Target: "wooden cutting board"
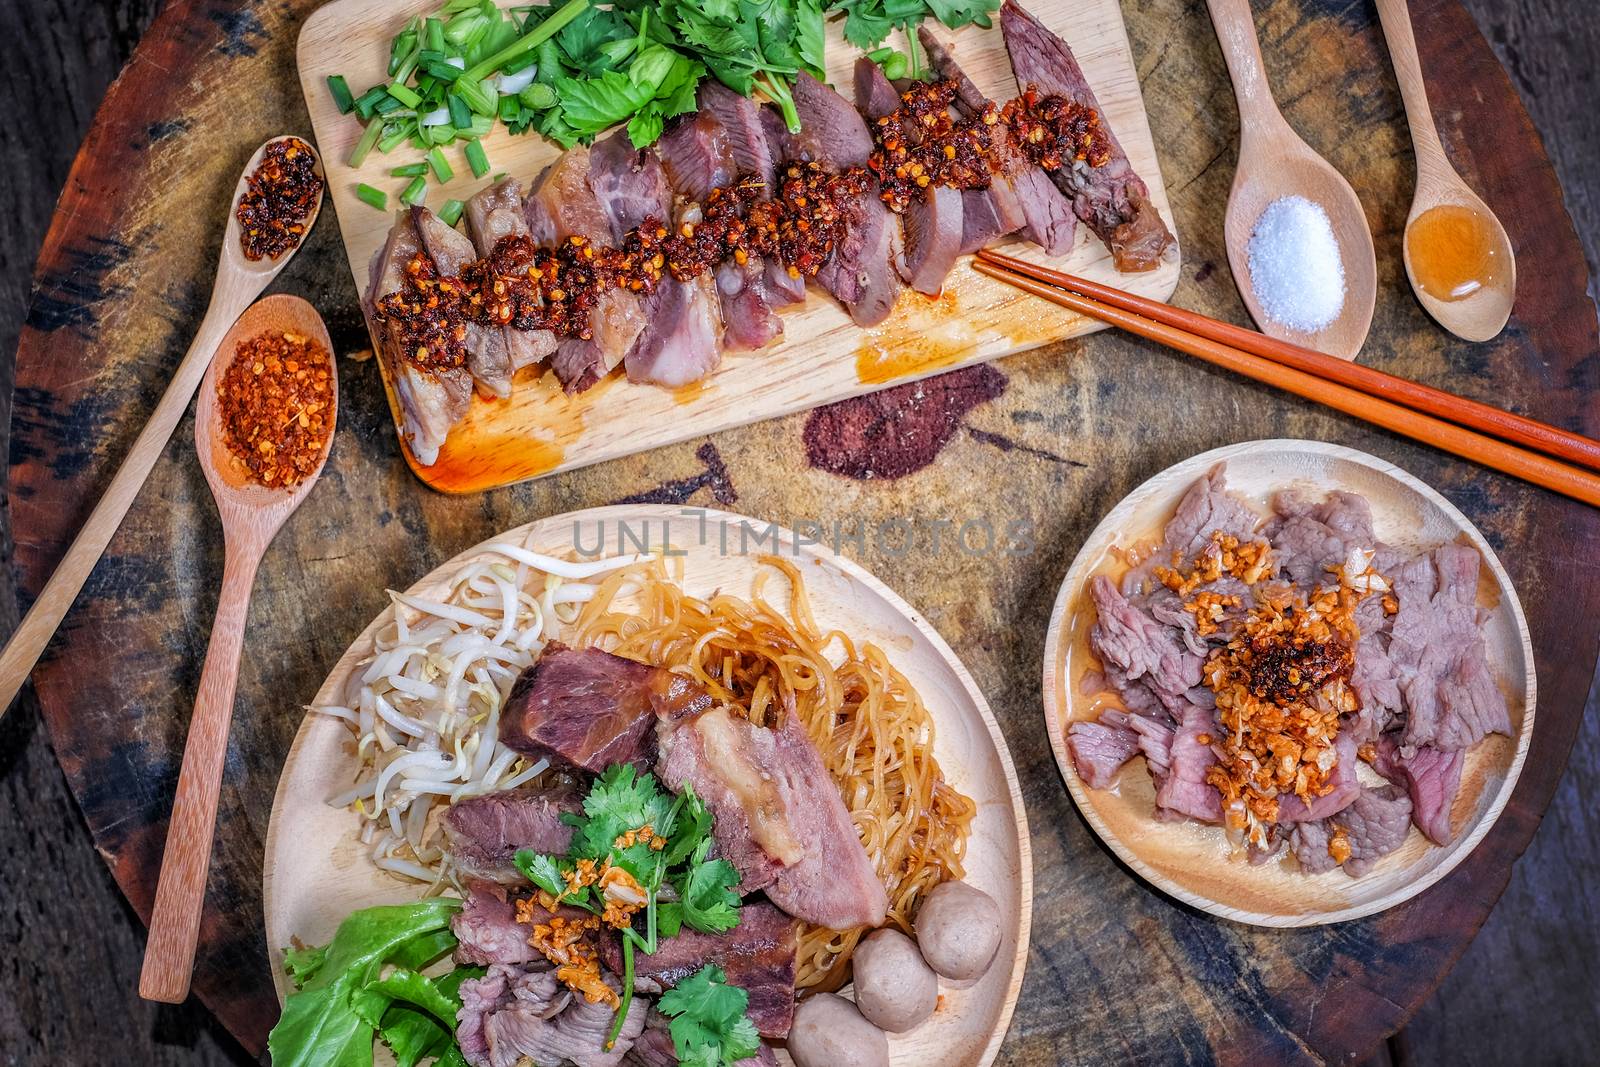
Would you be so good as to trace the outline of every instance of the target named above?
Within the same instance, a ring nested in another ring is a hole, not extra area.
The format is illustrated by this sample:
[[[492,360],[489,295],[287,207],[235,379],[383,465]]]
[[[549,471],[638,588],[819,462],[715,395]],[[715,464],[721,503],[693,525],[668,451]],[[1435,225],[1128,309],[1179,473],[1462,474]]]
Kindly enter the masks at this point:
[[[784,314],[785,338],[761,352],[730,354],[710,378],[678,390],[629,383],[617,372],[584,393],[569,397],[543,367],[524,371],[507,401],[474,400],[466,419],[454,429],[433,466],[423,466],[406,450],[407,461],[423,482],[446,492],[473,492],[578,467],[855,396],[875,389],[1099,330],[1101,324],[1033,299],[967,268],[959,263],[938,299],[906,291],[887,321],[868,330],[854,326],[839,305],[817,293]],[[422,158],[409,145],[383,156],[374,150],[359,169],[346,162],[363,129],[354,116],[340,115],[326,87],[327,76],[342,73],[357,94],[383,78],[390,40],[414,14],[434,10],[435,1],[337,0],[314,12],[298,39],[298,71],[357,290],[365,294],[370,258],[381,246],[394,216],[358,201],[355,187],[362,182],[389,191],[392,205],[407,181],[389,176],[390,168]],[[1110,123],[1170,229],[1172,219],[1118,0],[1034,0],[1026,6],[1071,45]],[[436,208],[450,198],[465,200],[502,172],[530,181],[560,150],[534,134],[515,137],[500,126],[483,142],[493,169],[484,179],[474,179],[458,146],[445,149],[456,177],[443,186],[431,181],[426,202]],[[1177,284],[1180,264],[1176,246],[1155,271],[1120,275],[1103,244],[1082,226],[1073,252],[1055,266],[1164,301]],[[1017,93],[998,25],[990,30],[970,26],[953,34],[957,59],[988,96],[1004,101]],[[847,87],[859,50],[845,42],[836,21],[828,25],[828,71],[833,85]],[[1037,247],[1020,242],[1013,250],[1046,261]],[[388,378],[391,412],[399,417]]]

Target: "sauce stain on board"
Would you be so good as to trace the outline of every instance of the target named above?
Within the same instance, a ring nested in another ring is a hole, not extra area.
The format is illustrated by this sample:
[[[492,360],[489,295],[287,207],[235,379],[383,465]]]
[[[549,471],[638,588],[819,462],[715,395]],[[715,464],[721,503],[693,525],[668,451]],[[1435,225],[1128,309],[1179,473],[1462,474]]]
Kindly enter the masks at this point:
[[[421,466],[407,449],[407,459],[419,477],[432,488],[448,493],[476,492],[549,473],[563,465],[568,445],[581,438],[589,413],[622,376],[612,373],[581,393],[567,395],[552,374],[547,373],[523,386],[524,399],[488,400],[475,396],[467,417],[450,432],[433,466]],[[513,403],[532,417],[510,433],[506,432],[505,408]],[[534,397],[536,402],[527,406],[526,397]]]
[[[671,390],[671,394],[675,403],[679,405],[686,405],[691,404],[700,399],[707,390],[709,376]]]
[[[442,492],[456,494],[475,492],[544,474],[558,467],[565,457],[565,445],[561,441],[517,436],[475,436],[468,442],[453,436],[446,441],[434,465],[423,467],[411,460],[417,473],[429,486]]]
[[[938,298],[921,298],[914,294],[899,301],[889,319],[880,326],[864,330],[856,361],[857,378],[862,384],[877,385],[950,367],[976,347],[976,334],[971,324],[962,319],[954,287],[948,285]]]

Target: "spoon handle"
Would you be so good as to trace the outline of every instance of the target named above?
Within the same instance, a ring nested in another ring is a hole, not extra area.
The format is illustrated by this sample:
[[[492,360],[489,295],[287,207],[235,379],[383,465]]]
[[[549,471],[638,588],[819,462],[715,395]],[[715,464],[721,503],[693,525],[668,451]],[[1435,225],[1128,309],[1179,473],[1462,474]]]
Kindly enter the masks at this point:
[[[1248,138],[1252,133],[1284,123],[1268,84],[1249,0],[1206,0],[1210,15],[1234,88],[1240,115],[1241,139]]]
[[[183,417],[217,347],[252,295],[234,279],[226,275],[220,276],[206,314],[191,345],[171,379],[167,389],[112,480],[50,578],[0,654],[0,717],[7,711],[133,503]]]
[[[1448,164],[1433,119],[1416,45],[1412,23],[1406,0],[1376,0],[1380,20],[1399,86],[1420,167],[1428,167],[1438,163]]]
[[[240,656],[251,592],[263,548],[251,537],[237,542],[230,536],[218,604],[191,721],[167,835],[138,992],[146,999],[180,1004],[188,995],[205,894],[222,774],[232,716]]]

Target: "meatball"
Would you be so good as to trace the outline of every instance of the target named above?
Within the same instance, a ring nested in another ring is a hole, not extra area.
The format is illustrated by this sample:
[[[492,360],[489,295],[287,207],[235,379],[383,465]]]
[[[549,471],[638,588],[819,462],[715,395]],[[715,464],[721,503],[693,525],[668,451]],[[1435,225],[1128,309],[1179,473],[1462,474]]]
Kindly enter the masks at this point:
[[[938,978],[925,962],[915,942],[897,930],[885,928],[873,932],[858,945],[852,957],[856,1004],[862,1015],[870,1022],[886,1031],[897,1033],[908,1031],[926,1020],[937,1007]]]
[[[799,1002],[787,1040],[787,1049],[798,1067],[837,1067],[847,1064],[857,1067],[888,1067],[889,1057],[887,1037],[884,1032],[866,1020],[853,1004],[837,995],[823,993],[807,997]]]
[[[929,893],[916,918],[915,931],[922,956],[928,965],[941,976],[958,981],[976,979],[985,973],[995,957],[1001,938],[1001,920],[998,905],[989,895],[961,881],[947,881],[937,886]]]

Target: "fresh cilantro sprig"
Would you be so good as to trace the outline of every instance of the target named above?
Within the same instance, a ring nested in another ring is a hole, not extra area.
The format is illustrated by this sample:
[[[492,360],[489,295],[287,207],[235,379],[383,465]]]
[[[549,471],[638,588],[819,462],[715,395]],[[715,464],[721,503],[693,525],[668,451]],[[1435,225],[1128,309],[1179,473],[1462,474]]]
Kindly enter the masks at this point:
[[[779,107],[790,130],[799,131],[799,119],[793,103],[791,86],[797,73],[803,70],[819,78],[824,77],[824,18],[821,0],[620,0],[617,6],[638,16],[657,9],[668,33],[667,43],[703,64],[723,84],[745,96],[754,96],[758,90]]]
[[[866,51],[892,59],[895,53],[882,54],[879,48],[894,28],[906,34],[908,63],[897,70],[914,78],[922,77],[921,51],[914,31],[927,17],[933,17],[952,30],[971,24],[990,29],[992,16],[999,6],[999,0],[829,0],[827,11],[830,16],[840,13],[844,15],[843,35],[847,41]]]
[[[614,1041],[627,1014],[633,994],[635,950],[653,955],[661,937],[676,937],[683,926],[714,934],[737,926],[740,900],[734,890],[740,875],[727,860],[711,858],[713,816],[689,785],[677,797],[664,791],[653,774],[638,774],[632,765],[612,765],[596,780],[583,802],[583,813],[562,816],[574,831],[568,855],[558,856],[520,850],[514,863],[532,883],[560,901],[603,916],[608,904],[599,888],[576,877],[581,861],[591,861],[598,870],[608,864],[632,877],[645,893],[643,934],[630,925],[621,931],[624,966],[622,999],[607,1045]],[[670,884],[678,900],[664,903],[659,899],[663,886]]]
[[[747,1013],[749,995],[745,989],[727,983],[724,972],[714,965],[708,965],[661,996],[657,1009],[670,1019],[669,1026],[679,1063],[685,1067],[726,1067],[759,1054],[760,1036]]]

